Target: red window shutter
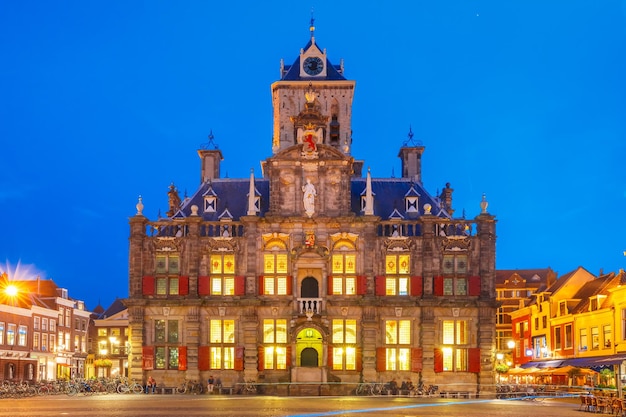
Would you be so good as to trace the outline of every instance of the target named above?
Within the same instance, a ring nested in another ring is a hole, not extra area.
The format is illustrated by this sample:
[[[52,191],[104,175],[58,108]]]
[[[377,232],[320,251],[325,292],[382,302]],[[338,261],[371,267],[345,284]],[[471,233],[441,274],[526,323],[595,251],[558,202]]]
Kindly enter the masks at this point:
[[[189,293],[189,277],[187,276],[180,276],[179,279],[179,295],[188,295]]]
[[[334,369],[333,368],[333,346],[329,344],[327,350],[327,368],[330,370]]]
[[[264,365],[264,348],[263,346],[259,346],[258,349],[258,360],[257,367],[258,371],[262,371],[265,370]]]
[[[292,351],[291,346],[286,346],[286,363],[287,369],[290,369],[291,367],[291,357]]]
[[[411,295],[414,296],[422,296],[423,294],[423,281],[421,276],[413,276],[410,278],[411,284]]]
[[[210,277],[208,276],[199,276],[198,279],[198,294],[201,295],[210,295]]]
[[[481,278],[478,276],[470,276],[468,280],[468,287],[469,295],[472,296],[479,296],[481,291]]]
[[[382,347],[378,347],[377,349],[376,347],[376,369],[378,372],[382,372],[386,371],[386,349]]]
[[[178,360],[178,370],[182,370],[183,371],[187,370],[187,348],[186,346],[182,346],[178,348],[179,357]]]
[[[143,370],[153,370],[154,368],[154,347],[152,346],[143,346],[142,349],[142,358],[143,362],[142,366]]]
[[[442,276],[435,276],[434,279],[434,295],[439,296],[443,295],[444,291],[444,289],[443,291],[444,285],[443,286],[444,281]]]
[[[469,348],[468,351],[468,371],[472,373],[479,373],[481,369],[480,362],[480,348]]]
[[[142,282],[142,294],[145,295],[154,295],[155,291],[155,278],[152,276],[144,276]]]
[[[356,371],[361,372],[363,368],[362,363],[362,349],[359,347],[357,347],[356,350]]]
[[[333,295],[333,280],[331,275],[330,274],[327,278],[327,295]]]
[[[434,372],[437,373],[443,372],[443,353],[442,349],[438,348],[434,348]]]
[[[198,349],[198,367],[199,371],[206,371],[210,369],[210,350],[209,346],[199,346]]]
[[[411,351],[411,371],[414,372],[422,372],[423,366],[423,350],[420,348],[413,348]]]
[[[264,295],[264,276],[262,275],[261,274],[258,278],[258,294],[260,295]]]
[[[245,295],[245,277],[243,276],[235,276],[235,295]]]
[[[244,352],[245,348],[243,347],[235,347],[235,353],[234,370],[236,371],[240,371],[244,370]]]
[[[375,291],[377,296],[382,296],[386,295],[386,277],[384,276],[376,276],[375,279]]]
[[[289,295],[293,295],[292,292],[293,292],[292,287],[292,283],[293,277],[291,276],[287,276],[286,291],[288,296]]]
[[[365,295],[367,292],[367,278],[368,277],[360,275],[362,276],[357,276],[357,295]]]

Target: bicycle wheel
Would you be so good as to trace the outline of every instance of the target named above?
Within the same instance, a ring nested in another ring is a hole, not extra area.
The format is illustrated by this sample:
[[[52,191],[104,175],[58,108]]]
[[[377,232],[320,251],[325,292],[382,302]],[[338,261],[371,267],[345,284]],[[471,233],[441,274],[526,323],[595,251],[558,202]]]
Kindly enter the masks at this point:
[[[117,387],[117,392],[121,394],[123,394],[128,393],[130,389],[129,388],[127,385],[123,384],[119,384]]]
[[[134,394],[138,394],[143,393],[143,388],[140,384],[136,383],[132,385],[132,391]]]

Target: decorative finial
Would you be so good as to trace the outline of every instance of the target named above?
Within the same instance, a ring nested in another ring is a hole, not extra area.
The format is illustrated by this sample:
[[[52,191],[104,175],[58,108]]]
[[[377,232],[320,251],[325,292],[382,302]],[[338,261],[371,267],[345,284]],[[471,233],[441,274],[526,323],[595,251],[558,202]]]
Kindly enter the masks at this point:
[[[201,149],[218,149],[217,143],[216,145],[214,142],[214,136],[211,129],[209,136],[208,134],[208,139],[209,139],[208,143],[204,144],[201,145]]]
[[[486,194],[484,193],[483,192],[482,199],[480,205],[482,210],[481,213],[487,213],[488,202],[486,198]]]
[[[142,202],[142,197],[140,194],[138,198],[138,202],[136,205],[137,212],[136,215],[139,216],[143,215],[142,212],[144,206]]]
[[[409,131],[407,135],[407,140],[403,143],[402,147],[411,146],[422,146],[422,142],[421,141],[416,139],[414,141],[414,134],[412,131],[412,126],[410,125]]]

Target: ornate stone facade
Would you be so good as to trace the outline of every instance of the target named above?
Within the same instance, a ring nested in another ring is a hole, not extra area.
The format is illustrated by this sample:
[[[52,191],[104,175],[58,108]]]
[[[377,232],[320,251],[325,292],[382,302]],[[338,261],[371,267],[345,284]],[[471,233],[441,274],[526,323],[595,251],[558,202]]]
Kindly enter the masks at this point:
[[[303,381],[318,385],[317,392],[350,393],[360,381],[410,380],[439,386],[441,390],[476,391],[492,390],[495,329],[495,218],[484,210],[474,220],[452,218],[452,190],[448,184],[444,198],[430,196],[421,183],[421,160],[424,146],[405,143],[399,152],[403,168],[402,178],[362,178],[362,163],[351,156],[351,108],[355,82],[344,79],[342,66],[334,66],[317,46],[313,35],[292,66],[282,65],[282,78],[271,86],[274,109],[273,155],[262,162],[263,178],[219,179],[220,150],[200,149],[202,183],[196,192],[170,211],[169,217],[152,221],[144,217],[140,209],[130,220],[129,315],[132,344],[130,377],[145,380],[150,373],[167,385],[176,385],[185,379],[205,380],[210,375],[219,375],[224,385],[231,386],[253,379],[271,393],[303,393]]]

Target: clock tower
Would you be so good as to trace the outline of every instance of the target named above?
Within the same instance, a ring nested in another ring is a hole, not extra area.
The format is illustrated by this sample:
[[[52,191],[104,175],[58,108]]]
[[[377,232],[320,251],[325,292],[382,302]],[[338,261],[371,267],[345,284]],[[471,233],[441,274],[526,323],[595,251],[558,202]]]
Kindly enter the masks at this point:
[[[326,50],[319,47],[314,36],[315,29],[312,20],[310,28],[310,40],[300,51],[299,55],[292,65],[285,65],[281,59],[281,79],[272,84],[273,124],[273,132],[272,149],[274,154],[298,144],[306,144],[310,147],[319,144],[324,144],[335,148],[345,155],[350,155],[352,139],[351,134],[351,113],[355,82],[344,78],[343,62],[339,65],[333,65],[327,57]]]

